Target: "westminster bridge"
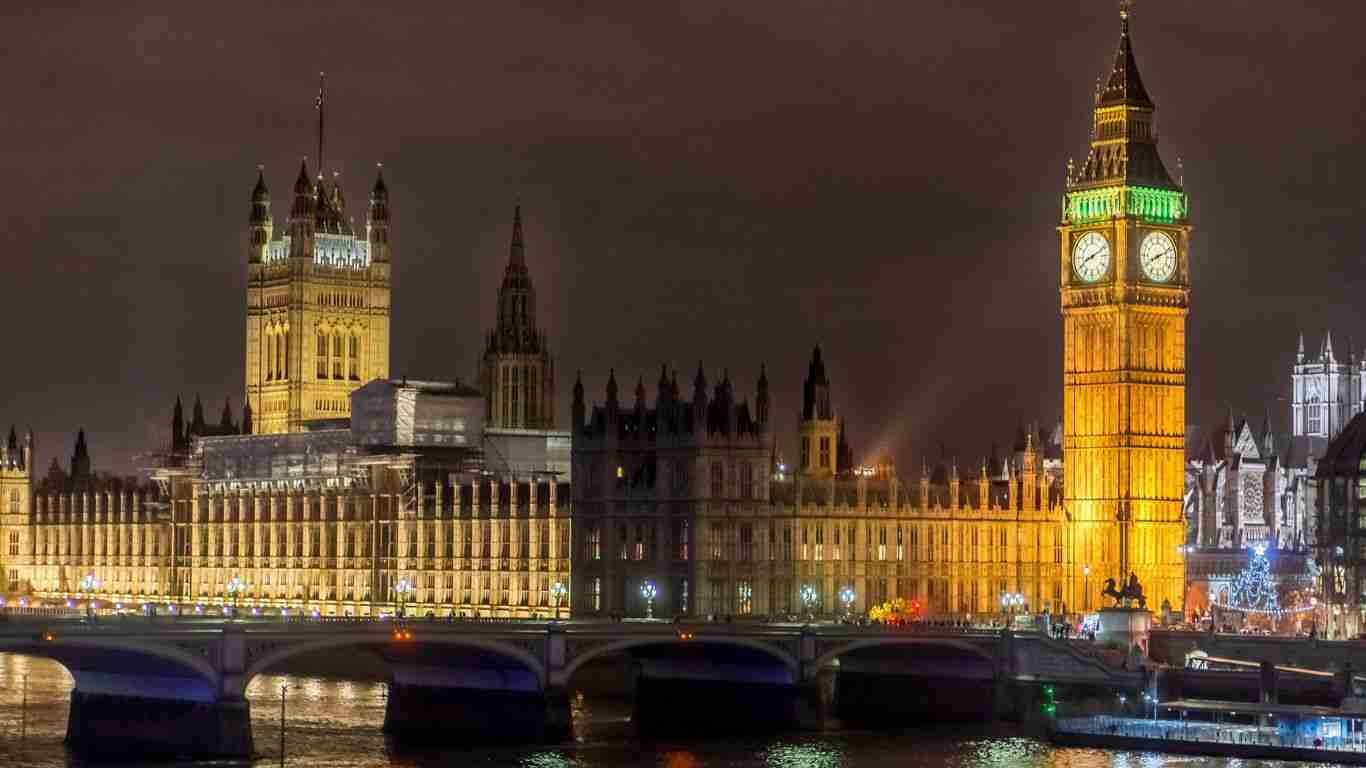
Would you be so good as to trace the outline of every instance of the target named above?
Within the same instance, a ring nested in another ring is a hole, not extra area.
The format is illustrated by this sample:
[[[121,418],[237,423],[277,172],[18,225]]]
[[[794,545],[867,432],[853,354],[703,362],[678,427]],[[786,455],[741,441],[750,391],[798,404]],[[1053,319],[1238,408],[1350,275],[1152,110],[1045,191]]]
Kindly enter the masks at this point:
[[[1100,690],[1133,689],[1142,683],[1139,671],[1121,668],[1083,645],[1026,632],[920,625],[898,627],[783,623],[420,620],[394,621],[330,619],[240,620],[126,616],[96,620],[13,615],[0,623],[0,651],[50,658],[65,666],[74,680],[66,741],[76,752],[98,755],[242,756],[252,754],[251,717],[244,690],[255,675],[286,668],[291,660],[368,653],[387,666],[390,681],[383,730],[404,743],[463,743],[504,739],[558,741],[570,736],[570,700],[577,673],[598,661],[625,660],[636,680],[636,725],[686,729],[724,722],[753,729],[791,727],[822,728],[838,719],[903,721],[917,713],[987,718],[1036,698],[1042,683],[1085,686]]]

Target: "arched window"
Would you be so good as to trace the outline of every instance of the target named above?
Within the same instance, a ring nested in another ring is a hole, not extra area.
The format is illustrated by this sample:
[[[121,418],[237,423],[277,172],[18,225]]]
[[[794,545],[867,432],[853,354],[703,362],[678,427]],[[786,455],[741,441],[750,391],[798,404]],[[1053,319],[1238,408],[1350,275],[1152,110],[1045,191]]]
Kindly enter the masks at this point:
[[[348,362],[349,370],[349,378],[352,380],[359,380],[359,339],[353,332],[349,338]]]
[[[288,379],[290,375],[290,332],[286,329],[283,334],[283,340],[282,344],[283,350],[283,369],[282,378]]]
[[[282,332],[277,331],[274,337],[276,347],[275,356],[275,379],[284,379],[286,376],[286,367],[284,363],[285,350],[285,338]]]
[[[332,335],[331,354],[331,362],[332,378],[337,379],[343,379],[343,374],[342,362],[343,354],[341,336],[339,332],[334,331]]]
[[[267,381],[273,380],[276,365],[274,358],[275,352],[274,333],[273,329],[267,329],[262,340],[263,352],[265,357],[264,366],[264,374]]]
[[[327,338],[323,332],[319,331],[317,335],[316,364],[316,378],[323,379],[327,378],[327,359],[328,353]]]

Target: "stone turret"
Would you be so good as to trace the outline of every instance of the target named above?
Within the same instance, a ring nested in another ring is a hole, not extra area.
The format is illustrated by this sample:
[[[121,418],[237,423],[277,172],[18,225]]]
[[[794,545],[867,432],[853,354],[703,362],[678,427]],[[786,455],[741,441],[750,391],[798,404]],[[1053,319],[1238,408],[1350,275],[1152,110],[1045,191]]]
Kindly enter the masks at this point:
[[[584,390],[580,371],[576,376],[575,382],[572,395],[571,418],[572,421],[571,430],[576,432],[584,427],[585,411]]]
[[[367,219],[367,235],[372,261],[379,263],[386,263],[390,262],[389,231],[390,218],[387,189],[383,176],[382,164],[377,169],[376,179],[371,192],[369,212]]]
[[[315,228],[315,195],[313,183],[309,176],[306,160],[301,165],[299,174],[294,185],[294,200],[290,213],[289,225],[290,243],[290,258],[312,260],[314,256],[313,239]]]
[[[270,194],[264,179],[263,167],[258,166],[258,178],[252,193],[251,210],[249,216],[248,263],[259,263],[264,261],[267,248],[273,233],[273,225]]]

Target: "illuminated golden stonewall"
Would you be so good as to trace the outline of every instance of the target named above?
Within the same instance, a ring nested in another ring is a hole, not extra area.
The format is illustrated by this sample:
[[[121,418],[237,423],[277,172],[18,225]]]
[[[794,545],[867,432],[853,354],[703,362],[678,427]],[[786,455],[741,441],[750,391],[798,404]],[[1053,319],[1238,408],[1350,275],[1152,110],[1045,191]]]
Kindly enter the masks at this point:
[[[1132,51],[1126,12],[1112,72],[1096,94],[1091,144],[1086,160],[1079,170],[1070,163],[1059,236],[1061,305],[1064,325],[1064,506],[1077,550],[1068,560],[1078,568],[1090,567],[1090,584],[1126,580],[1133,572],[1144,586],[1150,608],[1182,607],[1184,523],[1182,517],[1186,368],[1185,355],[1186,321],[1189,308],[1189,243],[1188,202],[1179,179],[1172,179],[1158,154],[1153,119],[1155,107],[1142,84]]]

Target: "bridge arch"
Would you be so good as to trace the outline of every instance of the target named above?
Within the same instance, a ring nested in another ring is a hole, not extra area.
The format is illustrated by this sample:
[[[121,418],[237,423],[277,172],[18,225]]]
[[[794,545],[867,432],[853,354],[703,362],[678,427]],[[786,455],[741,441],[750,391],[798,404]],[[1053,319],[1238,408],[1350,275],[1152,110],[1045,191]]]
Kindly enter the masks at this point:
[[[567,663],[563,669],[557,672],[552,683],[556,685],[566,685],[577,670],[593,660],[615,653],[650,646],[676,646],[682,642],[674,634],[633,637],[609,642],[590,648]],[[732,636],[712,636],[702,635],[686,641],[687,646],[694,647],[713,645],[745,648],[763,653],[781,664],[795,683],[801,666],[796,657],[784,650],[759,640]]]
[[[821,654],[805,668],[804,673],[808,678],[817,674],[819,670],[840,657],[862,649],[893,646],[930,646],[938,648],[953,648],[978,657],[990,665],[993,673],[997,671],[998,661],[996,657],[982,647],[966,640],[951,638],[904,636],[885,636],[883,637],[855,639],[830,649]]]
[[[82,677],[93,673],[116,674],[128,671],[123,667],[128,659],[146,659],[170,665],[169,671],[179,673],[171,676],[197,679],[205,685],[202,691],[180,690],[179,694],[197,700],[210,701],[217,700],[220,691],[221,677],[208,658],[168,643],[146,642],[114,637],[63,637],[59,632],[50,639],[0,639],[0,651],[49,659],[62,665],[72,676],[78,690],[84,690]]]
[[[243,692],[253,678],[290,657],[321,651],[355,647],[385,646],[393,641],[387,632],[383,634],[369,633],[361,634],[339,633],[320,638],[300,641],[286,641],[256,658],[249,659],[241,679]],[[543,689],[546,683],[546,670],[543,661],[524,648],[494,639],[473,636],[439,633],[419,633],[417,637],[406,642],[421,646],[443,645],[487,652],[514,660],[527,668],[534,676]]]

